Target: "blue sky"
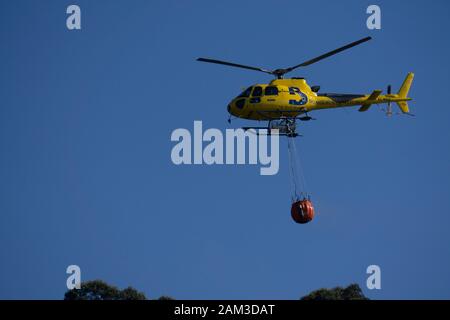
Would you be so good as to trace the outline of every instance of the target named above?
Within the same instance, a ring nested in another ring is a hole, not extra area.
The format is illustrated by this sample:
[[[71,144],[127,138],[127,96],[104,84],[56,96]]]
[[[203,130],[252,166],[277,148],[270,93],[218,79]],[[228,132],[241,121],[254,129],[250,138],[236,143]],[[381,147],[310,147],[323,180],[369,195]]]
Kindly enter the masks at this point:
[[[61,299],[66,289],[66,266],[77,263],[82,269],[82,280],[101,279],[121,287],[133,285],[152,299],[167,294],[179,299],[296,299],[314,289],[359,283],[368,297],[378,299],[450,298],[450,167],[449,130],[450,111],[445,96],[450,83],[449,5],[447,1],[378,1],[382,11],[382,30],[370,31],[366,27],[368,1],[130,1],[1,1],[0,6],[0,232],[0,299]],[[249,124],[243,121],[227,125],[226,105],[243,87],[271,80],[269,76],[255,72],[198,63],[195,58],[203,56],[270,68],[291,66],[369,34],[374,40],[292,74],[306,77],[310,85],[321,85],[322,91],[368,93],[391,84],[396,92],[408,71],[415,72],[410,109],[417,117],[387,117],[375,107],[363,114],[354,109],[315,112],[316,121],[301,124],[303,136],[297,142],[310,191],[318,213],[310,225],[296,225],[290,218],[290,194],[286,142],[282,141],[280,172],[274,176],[260,176],[258,166],[174,166],[170,160],[170,133],[177,128],[192,129],[194,120],[202,120],[205,128],[229,128]],[[82,31],[68,31],[65,22],[67,5],[77,3],[82,9]],[[382,290],[369,290],[365,286],[367,267],[373,263],[382,267]]]

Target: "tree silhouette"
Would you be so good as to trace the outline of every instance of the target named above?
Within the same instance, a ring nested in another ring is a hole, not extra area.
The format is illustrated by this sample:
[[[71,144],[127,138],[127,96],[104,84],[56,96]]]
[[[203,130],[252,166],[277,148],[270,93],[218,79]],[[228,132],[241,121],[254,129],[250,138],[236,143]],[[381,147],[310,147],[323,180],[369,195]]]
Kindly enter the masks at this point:
[[[99,280],[95,280],[91,281],[83,282],[80,289],[72,289],[67,291],[64,296],[64,300],[145,300],[147,299],[144,293],[138,291],[132,287],[128,287],[122,290],[103,281]],[[323,288],[316,290],[301,298],[301,300],[367,300],[358,284],[352,284],[345,288],[337,287],[330,289]],[[176,300],[169,296],[161,296],[156,300]]]
[[[169,296],[162,296],[157,299],[158,300],[175,300],[175,299]]]
[[[313,291],[307,295],[301,298],[301,300],[361,300],[368,300],[368,298],[364,296],[361,289],[358,284],[352,284],[345,288],[337,287],[330,289],[323,288],[318,290]]]
[[[121,290],[114,286],[112,286],[100,280],[91,281],[83,282],[80,289],[73,289],[69,290],[65,293],[64,300],[146,300],[146,296],[142,293],[131,287]]]

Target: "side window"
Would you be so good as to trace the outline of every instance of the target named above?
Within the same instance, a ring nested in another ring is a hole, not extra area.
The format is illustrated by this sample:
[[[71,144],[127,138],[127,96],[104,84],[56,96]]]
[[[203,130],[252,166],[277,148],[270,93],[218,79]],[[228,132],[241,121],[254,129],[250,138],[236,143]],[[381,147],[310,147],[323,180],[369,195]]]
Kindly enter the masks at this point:
[[[250,87],[248,88],[237,97],[249,97],[253,87]]]
[[[267,86],[265,89],[264,95],[265,94],[267,96],[274,95],[278,95],[278,88],[275,86]]]
[[[256,86],[256,88],[255,86],[252,94],[252,97],[258,97],[262,96],[262,88],[260,86]]]

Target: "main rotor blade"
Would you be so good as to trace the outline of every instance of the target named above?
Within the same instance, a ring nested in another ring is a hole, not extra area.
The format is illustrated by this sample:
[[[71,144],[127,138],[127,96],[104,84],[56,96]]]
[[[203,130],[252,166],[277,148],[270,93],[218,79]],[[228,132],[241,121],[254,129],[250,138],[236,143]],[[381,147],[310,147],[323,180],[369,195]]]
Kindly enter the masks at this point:
[[[365,42],[370,40],[373,39],[369,36],[351,43],[339,48],[319,56],[307,61],[292,67],[286,69],[286,72],[289,72],[299,67],[302,67],[310,65],[319,61],[326,58],[348,49]]]
[[[198,58],[197,61],[212,63],[225,65],[229,66],[242,68],[252,70],[263,72],[267,73],[272,74],[272,71],[263,69],[261,68],[243,65],[229,62],[219,60],[203,58]]]

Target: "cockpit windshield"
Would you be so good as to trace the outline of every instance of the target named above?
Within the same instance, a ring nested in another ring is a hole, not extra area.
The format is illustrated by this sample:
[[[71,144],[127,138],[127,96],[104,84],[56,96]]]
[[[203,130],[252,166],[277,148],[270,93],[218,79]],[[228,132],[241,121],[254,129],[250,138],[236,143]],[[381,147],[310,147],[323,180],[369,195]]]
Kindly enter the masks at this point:
[[[238,97],[249,97],[251,93],[253,87],[252,86],[248,88],[239,95]]]

